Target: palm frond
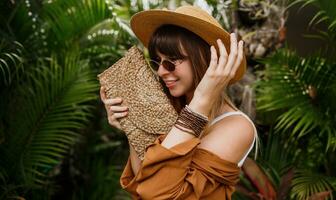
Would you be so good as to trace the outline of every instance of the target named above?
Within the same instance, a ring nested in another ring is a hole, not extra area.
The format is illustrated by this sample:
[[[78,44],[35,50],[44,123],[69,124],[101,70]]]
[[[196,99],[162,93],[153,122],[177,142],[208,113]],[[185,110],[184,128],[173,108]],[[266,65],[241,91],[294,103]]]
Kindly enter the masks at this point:
[[[312,5],[318,9],[313,18],[310,20],[309,25],[311,27],[322,23],[326,25],[327,29],[328,30],[319,31],[315,34],[319,37],[323,38],[323,40],[327,40],[327,43],[331,45],[328,47],[334,50],[336,49],[334,47],[336,43],[336,1],[324,0],[294,0],[290,6],[297,5],[295,4],[299,4],[301,5],[300,9],[308,5]]]
[[[58,1],[55,1],[49,4],[45,4],[44,9],[43,7],[44,13],[43,18],[48,24],[48,28],[50,29],[50,33],[49,40],[55,40],[56,45],[65,46],[69,45],[71,41],[72,42],[79,41],[84,38],[87,38],[87,33],[98,24],[110,18],[111,20],[112,14],[105,2],[106,1],[100,0],[95,1],[85,0],[81,1],[71,0],[62,0]]]
[[[327,176],[314,173],[311,173],[304,170],[298,170],[295,174],[292,183],[291,197],[294,199],[303,200],[309,199],[310,196],[316,195],[323,192],[329,192],[330,195],[329,195],[332,199],[332,194],[331,192],[335,190],[331,183],[332,182],[332,178],[327,177]],[[333,178],[334,181],[336,179],[334,178]]]
[[[130,46],[136,42],[135,37],[129,26],[129,20],[132,13],[137,12],[128,7],[122,5],[130,2],[117,2],[100,0],[94,1],[86,0],[82,1],[72,0],[60,0],[49,4],[45,4],[43,18],[47,23],[47,29],[49,34],[47,40],[50,48],[62,50],[71,46],[78,45],[81,49],[81,55],[84,59],[90,57],[90,65],[96,69],[108,66],[121,56],[124,46]]]
[[[288,141],[283,139],[284,135],[273,133],[275,132],[270,132],[268,135],[267,141],[263,150],[262,151],[263,153],[258,160],[258,162],[263,170],[276,186],[279,186],[281,179],[280,181],[282,175],[287,172],[290,167],[297,161],[295,155],[297,147],[294,141]]]
[[[331,26],[331,24],[335,23],[336,17],[335,9],[336,7],[336,3],[335,1],[325,0],[295,0],[289,5],[292,6],[297,4],[301,4],[300,10],[301,9],[308,5],[312,5],[316,6],[319,10],[315,15],[313,19],[311,20],[310,24],[314,24],[314,22],[318,22],[319,23],[323,21],[328,20],[328,22]],[[331,28],[330,26],[328,27]]]
[[[319,135],[323,135],[328,137],[328,144],[326,148],[336,148],[336,144],[332,142],[336,136],[336,128],[334,125],[336,110],[336,106],[332,103],[336,96],[334,87],[336,83],[336,73],[333,69],[336,64],[327,61],[319,55],[314,55],[308,58],[301,58],[288,50],[284,49],[278,51],[273,55],[261,62],[265,64],[266,68],[261,81],[256,84],[258,96],[257,101],[257,108],[259,111],[270,112],[278,110],[283,112],[278,118],[276,125],[276,130],[291,131],[293,137],[299,138],[316,130],[319,132]]]
[[[23,58],[22,54],[23,46],[18,42],[14,42],[12,43],[7,41],[1,38],[0,43],[0,87],[3,83],[6,86],[10,85],[12,81],[15,76],[18,78],[18,76],[22,73],[23,67],[22,62],[23,64]]]
[[[10,176],[17,177],[19,183],[25,183],[33,185],[40,185],[47,184],[54,168],[60,163],[71,146],[79,139],[80,135],[78,131],[85,126],[89,119],[92,106],[88,103],[98,97],[94,93],[97,89],[97,84],[95,75],[91,73],[86,62],[80,61],[76,55],[68,53],[63,66],[59,65],[54,57],[50,61],[50,65],[44,65],[38,66],[29,75],[26,84],[20,88],[19,97],[20,101],[16,101],[13,106],[22,105],[19,107],[12,107],[10,127],[6,134],[7,139],[1,148],[1,152],[5,159],[1,160],[1,164],[7,167],[6,169]]]

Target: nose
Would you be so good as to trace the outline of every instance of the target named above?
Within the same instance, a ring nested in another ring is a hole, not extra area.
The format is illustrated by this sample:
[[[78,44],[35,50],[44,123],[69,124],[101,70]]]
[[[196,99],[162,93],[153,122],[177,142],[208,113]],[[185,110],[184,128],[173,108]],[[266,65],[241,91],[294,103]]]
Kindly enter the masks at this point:
[[[162,77],[167,74],[172,73],[166,69],[161,65],[163,64],[160,64],[158,69],[157,74],[161,77]]]

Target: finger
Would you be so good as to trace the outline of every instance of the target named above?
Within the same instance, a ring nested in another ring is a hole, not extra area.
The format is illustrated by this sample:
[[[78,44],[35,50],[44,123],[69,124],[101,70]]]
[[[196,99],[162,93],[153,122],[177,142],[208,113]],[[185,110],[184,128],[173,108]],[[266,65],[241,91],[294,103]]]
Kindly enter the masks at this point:
[[[120,104],[122,101],[122,99],[118,97],[118,98],[105,99],[104,103],[106,104],[104,105],[113,105]]]
[[[109,110],[110,108],[110,111],[115,112],[119,112],[128,110],[128,107],[124,106],[110,106]]]
[[[116,127],[120,127],[120,125],[119,121],[118,121],[114,118],[113,117],[109,117],[108,120],[109,124]]]
[[[217,53],[215,47],[211,45],[210,49],[211,53],[211,57],[209,67],[208,71],[209,70],[215,70],[217,66]]]
[[[105,108],[107,112],[108,115],[109,113],[108,112],[108,108],[106,104],[105,105],[106,97],[105,87],[101,86],[103,87],[100,87],[100,93],[101,99],[104,104]]]
[[[116,119],[118,119],[124,117],[128,115],[128,114],[127,110],[126,112],[114,113],[112,116]]]
[[[105,87],[101,86],[103,87],[100,87],[100,95],[103,102],[104,102],[105,98],[106,100]]]
[[[114,127],[119,128],[117,129],[122,129],[120,125],[121,124],[117,122],[113,122],[109,124],[112,125]]]
[[[238,54],[236,60],[236,61],[232,70],[230,73],[231,73],[231,74],[233,78],[242,61],[243,57],[243,49],[244,45],[243,47],[244,42],[241,39],[238,44]]]
[[[218,39],[217,42],[220,52],[220,56],[219,58],[218,65],[217,69],[223,71],[223,70],[225,66],[227,61],[227,57],[228,57],[226,49],[222,41],[223,40]]]
[[[233,33],[231,34],[230,43],[231,43],[230,48],[230,53],[228,59],[228,61],[225,67],[224,72],[225,74],[229,74],[231,71],[234,64],[235,60],[237,56],[237,42],[236,38],[235,33]]]

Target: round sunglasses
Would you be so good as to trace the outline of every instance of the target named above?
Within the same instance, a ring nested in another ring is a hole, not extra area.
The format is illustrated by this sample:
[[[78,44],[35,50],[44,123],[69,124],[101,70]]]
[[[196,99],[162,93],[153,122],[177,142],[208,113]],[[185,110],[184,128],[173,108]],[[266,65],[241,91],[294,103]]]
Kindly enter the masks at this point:
[[[182,59],[179,59],[172,61],[165,59],[160,62],[153,60],[149,60],[149,62],[152,67],[155,71],[158,71],[160,65],[162,64],[163,67],[167,70],[171,72],[173,72],[175,70],[176,66],[182,63],[186,58]]]

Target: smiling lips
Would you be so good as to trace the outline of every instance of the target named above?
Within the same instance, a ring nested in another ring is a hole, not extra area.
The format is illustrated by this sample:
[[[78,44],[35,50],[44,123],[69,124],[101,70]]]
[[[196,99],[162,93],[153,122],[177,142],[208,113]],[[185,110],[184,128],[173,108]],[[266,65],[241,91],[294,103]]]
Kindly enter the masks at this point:
[[[168,80],[170,81],[167,80],[165,81],[164,81],[167,87],[170,88],[174,86],[175,86],[175,85],[177,81],[178,80]]]

